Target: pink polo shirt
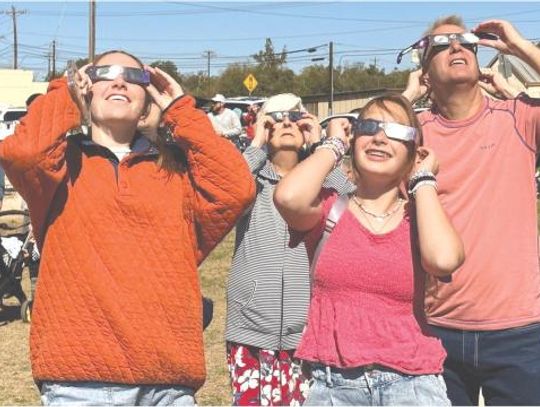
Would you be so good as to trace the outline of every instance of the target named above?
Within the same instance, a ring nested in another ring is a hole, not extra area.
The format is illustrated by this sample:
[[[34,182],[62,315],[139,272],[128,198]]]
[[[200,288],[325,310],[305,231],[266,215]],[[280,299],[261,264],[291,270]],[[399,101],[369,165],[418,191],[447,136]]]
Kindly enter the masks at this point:
[[[437,177],[441,202],[463,240],[466,254],[465,264],[452,275],[450,283],[432,278],[428,279],[425,308],[429,323],[445,327],[468,330],[495,330],[521,326],[540,321],[540,278],[538,257],[536,191],[534,178],[537,143],[536,135],[540,117],[540,101],[530,99],[524,95],[515,100],[497,101],[486,98],[479,112],[467,120],[449,121],[434,112],[423,112],[420,116],[426,146],[433,148],[440,162],[440,170]]]

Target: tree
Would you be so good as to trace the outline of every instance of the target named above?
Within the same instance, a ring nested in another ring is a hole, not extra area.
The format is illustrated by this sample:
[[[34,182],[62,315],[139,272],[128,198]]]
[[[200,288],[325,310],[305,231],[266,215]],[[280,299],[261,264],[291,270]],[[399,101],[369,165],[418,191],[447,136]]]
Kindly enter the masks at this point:
[[[320,64],[305,67],[295,79],[295,85],[294,93],[301,95],[310,95],[327,93],[329,89],[329,74],[328,67]]]
[[[273,44],[271,39],[267,38],[265,41],[264,50],[259,51],[257,54],[253,55],[253,57],[257,62],[259,67],[267,69],[278,69],[282,67],[286,62],[286,50],[285,46],[280,54],[275,53]]]
[[[172,76],[177,82],[181,83],[181,76],[175,63],[169,60],[158,60],[151,63],[150,66],[155,68],[155,66]]]

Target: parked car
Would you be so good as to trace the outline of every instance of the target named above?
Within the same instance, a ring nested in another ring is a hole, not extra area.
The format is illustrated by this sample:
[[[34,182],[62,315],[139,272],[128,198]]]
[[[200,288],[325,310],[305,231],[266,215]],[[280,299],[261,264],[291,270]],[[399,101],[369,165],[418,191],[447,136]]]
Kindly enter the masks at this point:
[[[22,107],[8,107],[6,108],[0,108],[0,140],[2,140],[9,135],[13,133],[16,125],[19,121],[27,112],[26,108]]]
[[[352,121],[358,118],[358,113],[342,113],[338,114],[335,114],[327,117],[321,120],[319,123],[322,129],[321,139],[326,137],[326,129],[329,123],[332,119],[341,118],[346,118]]]
[[[240,109],[242,113],[246,113],[248,106],[254,104],[258,104],[260,107],[266,100],[266,98],[247,96],[249,97],[239,97],[227,98],[225,101],[225,107],[226,107],[232,110]]]

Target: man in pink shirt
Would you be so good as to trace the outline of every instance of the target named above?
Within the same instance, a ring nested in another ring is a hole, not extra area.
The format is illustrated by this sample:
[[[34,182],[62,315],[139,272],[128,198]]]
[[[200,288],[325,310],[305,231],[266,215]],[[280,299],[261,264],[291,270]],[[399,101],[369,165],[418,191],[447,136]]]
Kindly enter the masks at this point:
[[[429,91],[434,107],[420,115],[426,146],[433,148],[440,161],[438,180],[441,201],[465,244],[466,262],[446,281],[430,278],[426,286],[425,311],[429,322],[443,342],[448,354],[445,364],[445,378],[451,403],[459,405],[477,404],[480,386],[487,405],[540,405],[540,279],[538,255],[536,197],[534,176],[536,154],[540,137],[540,100],[529,98],[526,94],[512,95],[510,90],[492,76],[484,77],[480,74],[476,53],[478,45],[488,46],[521,59],[540,73],[540,49],[520,35],[510,23],[500,20],[492,20],[481,23],[472,32],[467,32],[460,17],[450,16],[436,21],[422,40],[412,46],[418,53],[423,70],[412,73],[404,95],[414,102]],[[489,99],[481,93],[482,80],[490,80],[505,100]]]

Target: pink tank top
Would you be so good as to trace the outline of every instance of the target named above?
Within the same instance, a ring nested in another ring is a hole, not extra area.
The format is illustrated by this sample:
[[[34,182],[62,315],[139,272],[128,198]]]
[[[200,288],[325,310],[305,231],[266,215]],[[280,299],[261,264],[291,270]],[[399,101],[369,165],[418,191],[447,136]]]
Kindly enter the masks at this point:
[[[318,261],[314,276],[312,297],[306,329],[296,352],[297,357],[310,361],[341,368],[351,368],[374,364],[380,365],[408,374],[429,374],[440,373],[446,354],[439,340],[430,334],[423,313],[424,273],[419,265],[415,234],[411,229],[411,221],[406,215],[397,228],[385,234],[375,235],[362,225],[348,209],[343,215],[327,241]],[[337,196],[334,192],[323,191],[324,220],[304,237],[311,255],[322,233],[326,217]]]

